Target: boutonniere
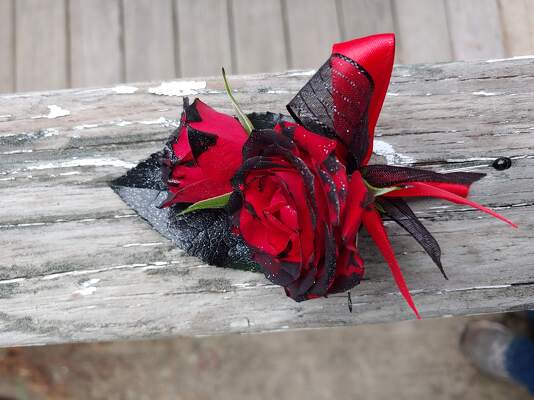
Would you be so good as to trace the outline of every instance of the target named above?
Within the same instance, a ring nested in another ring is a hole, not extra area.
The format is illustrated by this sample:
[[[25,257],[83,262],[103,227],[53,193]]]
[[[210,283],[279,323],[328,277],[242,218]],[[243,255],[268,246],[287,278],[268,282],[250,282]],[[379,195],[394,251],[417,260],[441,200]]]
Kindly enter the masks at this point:
[[[467,199],[470,185],[485,175],[465,172],[439,173],[423,169],[370,164],[375,128],[390,80],[394,59],[395,43],[393,34],[380,34],[333,45],[331,56],[287,105],[289,115],[266,113],[244,114],[233,96],[223,71],[224,84],[238,117],[218,112],[197,98],[191,102],[185,98],[179,127],[171,136],[163,151],[155,154],[113,183],[120,196],[156,228],[189,253],[218,266],[262,271],[269,280],[283,287],[287,295],[298,302],[350,290],[363,279],[365,255],[358,250],[358,236],[362,228],[366,230],[387,262],[400,291],[415,314],[419,315],[397,262],[383,222],[384,215],[395,221],[418,241],[446,278],[441,261],[441,250],[436,240],[411,210],[406,200],[412,197],[433,197],[477,208],[515,227],[512,222],[491,210]],[[164,193],[164,198],[154,205],[154,191]]]

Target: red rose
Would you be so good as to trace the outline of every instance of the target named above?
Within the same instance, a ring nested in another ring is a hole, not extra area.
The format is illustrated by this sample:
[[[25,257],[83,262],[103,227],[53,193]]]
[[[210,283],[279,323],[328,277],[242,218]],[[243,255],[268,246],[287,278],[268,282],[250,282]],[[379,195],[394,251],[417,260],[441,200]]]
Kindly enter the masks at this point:
[[[349,183],[344,166],[335,155],[336,141],[313,133],[299,125],[291,123],[281,123],[272,130],[254,130],[243,148],[243,164],[233,180],[234,191],[230,201],[229,208],[234,227],[253,251],[255,261],[259,263],[268,279],[284,287],[291,298],[300,301],[350,289],[358,283],[363,275],[363,264],[355,244],[361,220],[362,209],[367,198],[367,191],[360,174],[356,172]]]
[[[242,147],[248,136],[238,120],[231,116],[217,112],[206,104],[197,99],[190,105],[185,97],[180,127],[176,130],[175,135],[167,145],[163,168],[164,180],[168,184],[169,196],[161,207],[166,207],[176,203],[192,203],[231,192],[230,180],[241,164],[241,158]]]

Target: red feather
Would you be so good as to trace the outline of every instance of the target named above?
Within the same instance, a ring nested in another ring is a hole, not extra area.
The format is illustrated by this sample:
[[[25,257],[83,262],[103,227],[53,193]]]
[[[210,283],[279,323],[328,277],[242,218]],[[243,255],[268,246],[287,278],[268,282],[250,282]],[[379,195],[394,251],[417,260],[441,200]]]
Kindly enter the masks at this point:
[[[501,215],[492,210],[477,203],[435,186],[420,182],[412,182],[407,184],[407,187],[387,193],[385,196],[390,197],[431,197],[440,198],[458,204],[468,205],[472,207],[480,210],[511,225],[512,227],[517,228],[517,225]]]
[[[407,303],[416,315],[417,319],[421,319],[418,311],[414,303],[400,268],[395,257],[393,250],[389,241],[388,236],[379,213],[373,208],[369,209],[366,209],[363,214],[363,224],[386,261],[387,261],[389,267],[400,291]]]

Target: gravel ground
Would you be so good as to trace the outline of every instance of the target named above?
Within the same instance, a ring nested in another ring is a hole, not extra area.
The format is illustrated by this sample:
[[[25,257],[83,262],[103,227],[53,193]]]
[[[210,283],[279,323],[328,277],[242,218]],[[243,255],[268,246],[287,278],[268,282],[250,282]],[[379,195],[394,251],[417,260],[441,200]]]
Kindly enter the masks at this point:
[[[259,335],[200,338],[179,337],[167,340],[67,345],[0,350],[0,400],[9,399],[25,400],[30,399],[179,399],[195,400],[214,399],[222,400],[261,399],[313,399],[419,400],[462,399],[479,400],[509,399],[522,400],[533,399],[525,391],[513,385],[483,376],[465,360],[458,350],[458,339],[466,321],[465,317],[417,322],[410,322]]]

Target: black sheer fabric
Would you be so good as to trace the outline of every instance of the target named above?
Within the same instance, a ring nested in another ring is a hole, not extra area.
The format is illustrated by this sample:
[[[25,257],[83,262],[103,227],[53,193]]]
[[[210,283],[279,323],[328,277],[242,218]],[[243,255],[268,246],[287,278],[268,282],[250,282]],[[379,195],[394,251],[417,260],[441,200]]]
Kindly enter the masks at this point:
[[[441,261],[441,250],[439,245],[435,239],[416,216],[406,202],[400,198],[386,198],[382,197],[376,200],[383,207],[384,212],[414,237],[414,238],[423,248],[438,267],[445,279],[448,279],[443,268]]]
[[[327,137],[337,137],[346,147],[356,162],[356,168],[361,166],[361,161],[365,155],[369,146],[368,118],[367,113],[374,86],[372,79],[368,73],[354,61],[340,54],[333,54],[330,58],[302,88],[286,107],[295,120],[309,130]]]
[[[469,186],[486,175],[482,173],[463,172],[443,173],[439,173],[427,170],[405,167],[401,167],[386,165],[370,165],[362,168],[362,175],[369,184],[376,187],[387,187],[409,182],[436,182],[460,184]]]

